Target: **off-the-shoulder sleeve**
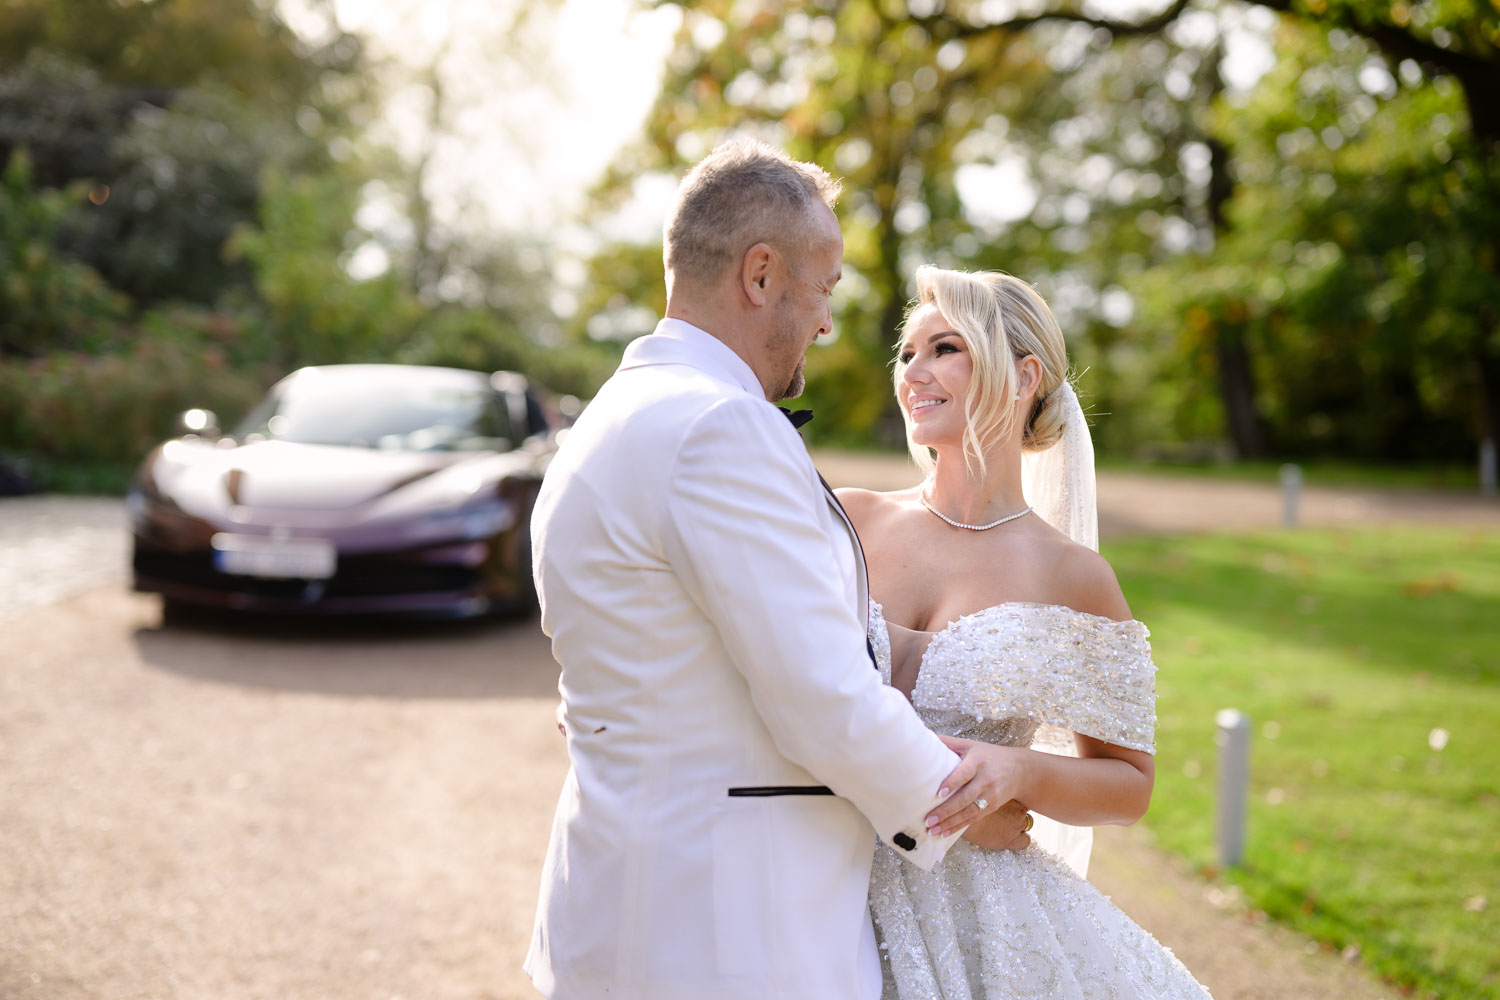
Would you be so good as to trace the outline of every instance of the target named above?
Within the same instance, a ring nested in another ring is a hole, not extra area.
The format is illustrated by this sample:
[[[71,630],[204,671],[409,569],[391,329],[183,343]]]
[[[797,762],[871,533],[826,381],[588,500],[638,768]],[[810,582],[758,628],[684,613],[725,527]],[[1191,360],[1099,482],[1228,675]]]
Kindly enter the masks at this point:
[[[1126,748],[1154,753],[1156,667],[1152,660],[1147,626],[1137,621],[1120,622],[1059,607],[1040,605],[1010,605],[966,617],[936,636],[929,648],[913,699],[919,707],[966,713],[978,720],[1024,717],[1040,723],[1049,723]]]

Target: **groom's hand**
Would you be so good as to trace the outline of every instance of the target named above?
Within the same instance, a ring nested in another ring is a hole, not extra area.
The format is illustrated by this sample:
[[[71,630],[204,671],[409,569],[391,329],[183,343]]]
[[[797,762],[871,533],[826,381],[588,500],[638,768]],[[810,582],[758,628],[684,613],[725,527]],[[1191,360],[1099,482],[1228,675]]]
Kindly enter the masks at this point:
[[[962,837],[979,847],[991,850],[1023,850],[1031,844],[1031,838],[1027,832],[1029,812],[1019,800],[1012,799],[994,811],[983,816],[967,827]]]

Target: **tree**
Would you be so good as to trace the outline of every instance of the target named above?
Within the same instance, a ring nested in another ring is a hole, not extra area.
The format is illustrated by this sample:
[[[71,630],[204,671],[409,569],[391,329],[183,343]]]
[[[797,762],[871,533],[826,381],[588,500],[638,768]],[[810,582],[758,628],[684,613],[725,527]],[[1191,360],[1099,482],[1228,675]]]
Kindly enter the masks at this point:
[[[885,372],[916,264],[931,260],[950,266],[996,267],[1037,280],[1065,321],[1081,368],[1106,351],[1120,354],[1137,347],[1121,335],[1119,274],[1139,272],[1173,249],[1135,224],[1142,212],[1181,223],[1196,192],[1181,181],[1181,150],[1202,138],[1196,122],[1207,108],[1191,87],[1181,94],[1162,87],[1163,73],[1189,57],[1189,75],[1199,71],[1193,55],[1171,41],[1148,40],[1126,54],[1106,51],[1086,32],[1048,49],[1049,36],[995,33],[977,41],[939,40],[892,4],[848,1],[782,17],[726,3],[686,4],[683,25],[658,102],[647,123],[647,142],[623,155],[599,189],[602,206],[629,191],[636,177],[651,171],[679,172],[731,130],[756,131],[800,157],[821,163],[846,182],[840,213],[846,237],[845,279],[837,296],[839,338],[809,361],[809,396],[822,410],[816,434],[861,442],[874,431],[891,443],[901,434]],[[596,273],[614,288],[631,287],[619,265],[631,257],[610,254],[596,260]],[[643,271],[636,288],[650,288],[655,277]],[[1104,385],[1097,401],[1107,402],[1115,387]]]
[[[1487,262],[1487,242],[1497,223],[1496,204],[1474,196],[1482,166],[1451,145],[1463,107],[1455,86],[1422,85],[1411,66],[1400,84],[1357,38],[1286,23],[1277,42],[1284,57],[1245,101],[1220,107],[1217,128],[1233,152],[1240,189],[1229,206],[1230,223],[1207,268],[1169,263],[1142,286],[1145,309],[1157,323],[1170,326],[1177,315],[1186,341],[1232,326],[1254,347],[1262,400],[1278,451],[1408,459],[1467,456],[1480,392],[1471,351],[1485,339],[1484,310],[1500,290]]]
[[[364,95],[361,79],[362,45],[355,36],[335,29],[337,21],[329,17],[323,22],[331,29],[315,40],[292,31],[274,4],[245,0],[174,0],[170,2],[111,2],[107,0],[9,0],[0,7],[0,73],[12,70],[39,52],[51,53],[69,63],[89,67],[103,84],[155,105],[184,89],[207,87],[231,93],[242,102],[291,118],[306,108],[332,124],[361,104]]]
[[[1389,64],[1413,67],[1403,75],[1419,83],[1422,75],[1457,81],[1468,121],[1457,143],[1445,139],[1439,160],[1457,154],[1463,165],[1450,174],[1457,184],[1448,191],[1464,207],[1465,222],[1483,225],[1500,213],[1500,45],[1500,12],[1491,5],[1457,2],[1413,6],[1401,0],[1245,0],[1249,3],[1285,14],[1318,29],[1355,35],[1370,42]],[[1006,36],[1050,22],[1083,24],[1113,39],[1157,34],[1167,29],[1193,7],[1192,0],[1176,0],[1158,14],[1133,22],[1098,17],[1066,7],[1018,17],[996,18],[988,15],[992,5],[963,0],[935,0],[932,12],[909,17],[939,39],[967,40]],[[1476,320],[1461,351],[1477,388],[1480,434],[1492,441],[1500,440],[1500,310],[1491,299],[1474,303]],[[1500,280],[1500,230],[1491,225],[1471,232],[1488,234],[1480,240],[1478,286],[1487,289]],[[1231,338],[1239,335],[1232,325],[1219,332]]]
[[[1059,313],[1079,367],[1097,364],[1083,386],[1101,417],[1094,432],[1107,451],[1158,440],[1228,437],[1241,456],[1305,451],[1396,458],[1413,450],[1400,428],[1424,425],[1435,435],[1425,454],[1458,454],[1471,446],[1473,421],[1492,408],[1493,308],[1486,299],[1497,254],[1487,246],[1495,187],[1483,150],[1463,139],[1461,121],[1487,77],[1475,66],[1493,59],[1496,17],[1473,5],[1416,12],[1365,0],[1286,14],[1275,3],[1213,6],[1182,0],[1136,22],[1119,22],[1069,8],[995,20],[996,4],[965,0],[905,5],[845,1],[807,15],[709,2],[683,4],[684,24],[644,146],[624,156],[602,188],[604,205],[646,171],[679,170],[732,128],[756,131],[849,180],[844,215],[850,265],[839,342],[810,363],[810,396],[828,402],[850,436],[893,422],[879,370],[906,291],[904,277],[919,260],[1012,271],[1037,282]],[[1336,243],[1357,274],[1379,275],[1395,249],[1375,237],[1408,232],[1401,245],[1467,247],[1475,267],[1465,284],[1427,279],[1404,286],[1409,315],[1431,315],[1420,338],[1387,309],[1365,310],[1360,390],[1349,386],[1352,370],[1304,375],[1276,365],[1278,356],[1335,357],[1358,309],[1269,308],[1255,295],[1281,265],[1258,235],[1274,231],[1298,243]],[[1274,38],[1286,61],[1278,95],[1300,116],[1319,115],[1317,138],[1340,131],[1336,99],[1355,100],[1377,124],[1407,121],[1433,154],[1419,170],[1383,139],[1332,138],[1344,146],[1340,168],[1316,165],[1254,179],[1281,134],[1307,124],[1271,114],[1245,116],[1243,93],[1228,91],[1223,75],[1225,27],[1257,8],[1286,20]],[[1352,243],[1333,231],[1318,188],[1337,176],[1341,219],[1378,219],[1403,191],[1379,178],[1414,178],[1406,162],[1449,213],[1442,233],[1365,227]],[[1409,105],[1440,109],[1457,130],[1445,140],[1401,109]],[[1392,62],[1389,27],[1404,18],[1418,61]],[[1025,192],[999,217],[985,210],[986,190],[1009,183]],[[1314,113],[1292,84],[1303,71],[1329,93]],[[1336,39],[1339,57],[1302,48],[1299,22],[1313,39]],[[1400,85],[1372,92],[1361,84],[1379,75]]]
[[[906,24],[875,2],[825,4],[823,13],[779,18],[724,1],[688,7],[660,98],[647,121],[645,142],[622,158],[599,189],[601,205],[622,194],[636,175],[648,171],[679,172],[732,130],[757,132],[800,158],[821,163],[846,180],[839,209],[846,236],[844,278],[836,299],[836,337],[809,364],[809,398],[831,405],[819,433],[863,437],[879,425],[892,437],[893,419],[884,369],[905,303],[907,275],[913,260],[971,230],[958,208],[955,145],[968,130],[1022,101],[1023,87],[1002,88],[1006,81],[1037,79],[1047,71],[1033,51],[998,40],[968,52],[937,52],[923,30]],[[598,261],[595,276],[646,289],[656,278],[651,273],[632,283],[619,273],[619,256]]]
[[[478,6],[435,6],[416,0],[395,0],[382,6],[386,14],[420,26],[388,51],[372,50],[372,70],[386,114],[367,131],[363,145],[372,166],[371,200],[389,221],[376,234],[389,261],[412,290],[430,305],[456,302],[489,308],[545,324],[551,249],[542,242],[504,231],[506,224],[490,211],[497,185],[492,158],[485,161],[485,175],[462,169],[480,160],[479,153],[500,139],[508,159],[525,160],[541,140],[531,121],[513,111],[520,96],[551,89],[553,69],[546,56],[555,0],[538,3],[513,2]]]
[[[88,181],[94,206],[58,235],[61,248],[88,262],[141,306],[178,297],[207,304],[247,275],[224,262],[221,247],[235,226],[254,219],[262,172],[273,163],[295,171],[324,170],[349,142],[341,133],[366,98],[361,47],[354,37],[337,31],[314,44],[290,31],[271,6],[238,0],[183,0],[173,3],[51,3],[17,0],[0,8],[0,162],[19,148],[29,151],[38,184],[50,188]]]
[[[268,358],[281,370],[305,364],[388,360],[399,344],[415,331],[422,310],[395,275],[386,274],[363,282],[350,276],[344,263],[363,237],[354,223],[357,188],[337,175],[291,177],[280,170],[268,173],[257,226],[242,226],[229,246],[230,258],[245,260],[254,276],[256,297],[261,305]]]

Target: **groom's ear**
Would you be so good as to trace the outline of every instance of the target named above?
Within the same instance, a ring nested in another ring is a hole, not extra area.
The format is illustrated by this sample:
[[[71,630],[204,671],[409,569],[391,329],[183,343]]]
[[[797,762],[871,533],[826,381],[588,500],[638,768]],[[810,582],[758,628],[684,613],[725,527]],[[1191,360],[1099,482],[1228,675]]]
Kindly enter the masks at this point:
[[[768,244],[761,241],[747,250],[742,260],[740,282],[742,291],[752,305],[759,307],[767,306],[773,296],[773,286],[780,263],[779,254]]]

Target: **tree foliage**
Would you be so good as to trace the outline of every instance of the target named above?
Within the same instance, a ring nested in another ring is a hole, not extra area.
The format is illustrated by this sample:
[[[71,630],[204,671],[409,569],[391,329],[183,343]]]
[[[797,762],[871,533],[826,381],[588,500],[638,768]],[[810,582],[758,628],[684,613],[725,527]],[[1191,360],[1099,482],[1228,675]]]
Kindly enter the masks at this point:
[[[296,364],[377,361],[411,330],[417,315],[417,305],[393,274],[362,282],[351,277],[342,265],[359,236],[353,220],[357,190],[337,175],[291,176],[275,170],[267,176],[258,224],[240,229],[229,249],[230,256],[244,259],[251,269],[270,344],[269,357],[280,369]]]
[[[1077,341],[1074,353],[1083,368],[1119,339],[1109,321],[1120,270],[1137,271],[1151,264],[1157,241],[1134,225],[1140,211],[1180,221],[1192,195],[1179,178],[1179,152],[1198,136],[1194,117],[1202,100],[1163,89],[1162,72],[1180,61],[1181,47],[1160,40],[1126,53],[1107,52],[1089,33],[1062,40],[997,33],[975,40],[941,40],[894,4],[852,0],[781,18],[727,4],[690,4],[658,103],[647,124],[649,145],[627,152],[600,190],[604,204],[646,170],[679,171],[731,131],[755,131],[797,156],[819,162],[846,182],[840,212],[846,239],[845,278],[837,295],[839,337],[810,360],[808,397],[820,408],[819,436],[892,442],[900,437],[886,370],[915,265],[931,260],[948,266],[998,267],[1038,281]],[[619,254],[596,260],[595,281],[624,282]],[[1094,386],[1097,405],[1109,398],[1108,387]]]
[[[0,69],[18,66],[39,52],[49,52],[72,64],[90,67],[102,84],[147,101],[190,88],[207,87],[232,93],[243,103],[276,110],[289,117],[308,106],[321,115],[345,113],[363,97],[361,76],[362,45],[355,36],[339,31],[314,41],[297,35],[278,14],[275,5],[254,0],[172,0],[168,2],[115,2],[111,0],[9,0],[0,7]]]
[[[1152,442],[1230,441],[1241,455],[1334,453],[1372,458],[1468,455],[1498,394],[1486,380],[1495,376],[1494,153],[1475,108],[1500,92],[1491,87],[1500,18],[1484,5],[1387,3],[1369,0],[1216,4],[1179,0],[1135,22],[1118,22],[1069,7],[998,19],[999,5],[963,0],[905,4],[852,0],[795,10],[706,1],[683,4],[683,27],[643,144],[623,155],[600,190],[604,206],[651,170],[677,173],[731,131],[754,131],[845,178],[846,282],[840,297],[840,339],[809,364],[809,393],[847,437],[894,429],[883,367],[916,263],[1003,269],[1035,281],[1060,315],[1105,450],[1137,449]],[[1226,36],[1255,8],[1270,9],[1277,68],[1248,94],[1230,90],[1224,78]],[[630,253],[612,248],[595,261],[595,275],[628,290]],[[642,291],[654,276],[638,269]]]
[[[48,2],[17,0],[0,8],[0,162],[20,148],[29,151],[39,185],[52,188],[88,181],[95,206],[59,237],[63,248],[86,261],[140,306],[180,298],[207,303],[247,276],[223,261],[222,246],[235,227],[254,219],[262,172],[272,165],[317,172],[330,166],[342,127],[366,97],[359,42],[339,32],[315,45],[293,34],[271,6],[239,0],[184,0],[172,3]]]
[[[84,201],[82,189],[39,191],[35,185],[30,162],[25,153],[16,153],[0,177],[0,360],[7,356],[35,357],[50,351],[96,349],[105,345],[127,305],[124,296],[110,288],[92,268],[57,251],[57,235],[71,221]]]
[[[981,46],[967,58],[954,51],[939,58],[925,32],[871,2],[844,2],[814,16],[795,14],[783,19],[727,2],[698,4],[687,10],[660,97],[647,122],[645,143],[629,152],[600,187],[601,204],[627,189],[641,171],[679,172],[731,131],[753,131],[787,149],[792,155],[823,164],[846,182],[839,210],[846,237],[844,279],[838,290],[836,337],[816,353],[809,367],[809,397],[826,406],[819,431],[861,438],[883,423],[889,437],[891,418],[884,366],[905,299],[906,271],[937,243],[949,244],[971,231],[958,209],[955,148],[969,130],[1015,106],[1025,93],[1022,85],[1046,72],[1033,50],[1001,42]],[[660,271],[659,257],[614,249],[596,259],[591,285],[612,288],[606,297],[637,290],[644,296]],[[631,261],[645,265],[631,277]]]
[[[420,177],[406,188],[408,163],[359,132],[378,82],[359,40],[340,31],[329,4],[317,2],[329,29],[314,39],[292,33],[273,4],[250,0],[175,0],[171,3],[17,0],[0,7],[0,162],[13,164],[0,181],[0,451],[27,455],[44,484],[62,481],[46,471],[73,463],[100,464],[114,480],[154,442],[172,432],[174,412],[188,405],[213,407],[229,422],[277,378],[299,365],[361,361],[518,368],[560,390],[587,394],[601,378],[601,351],[562,352],[545,346],[551,302],[546,247],[485,233],[447,231],[431,216],[417,246],[406,238],[429,207]],[[384,199],[369,213],[372,197],[394,188],[417,191],[423,197]],[[89,432],[102,418],[109,430]]]
[[[1282,39],[1291,39],[1293,25],[1334,40],[1338,49],[1359,38],[1359,60],[1308,61],[1309,51],[1295,42],[1282,48],[1296,75],[1271,101],[1290,101],[1305,124],[1318,112],[1306,97],[1310,91],[1360,93],[1365,106],[1399,97],[1399,88],[1378,82],[1380,76],[1413,88],[1431,86],[1442,96],[1461,99],[1462,107],[1442,111],[1446,132],[1403,150],[1366,143],[1364,158],[1346,158],[1345,181],[1351,166],[1367,181],[1382,174],[1380,153],[1388,151],[1399,169],[1412,150],[1436,162],[1418,169],[1422,177],[1445,176],[1442,185],[1417,184],[1438,197],[1425,200],[1434,213],[1453,220],[1424,233],[1450,246],[1456,230],[1476,251],[1465,287],[1481,296],[1500,279],[1500,250],[1492,223],[1500,203],[1500,57],[1500,7],[1461,0],[1415,5],[1398,0],[1249,0],[1247,4],[1285,14]],[[1447,315],[1471,305],[1475,322],[1448,323],[1448,331],[1469,330],[1445,340],[1467,372],[1459,381],[1473,388],[1459,425],[1468,424],[1468,436],[1500,440],[1500,311],[1449,284],[1458,297],[1448,300],[1432,280],[1407,287],[1415,313]],[[1056,22],[1085,25],[1109,40],[1167,32],[1195,8],[1190,0],[1176,0],[1162,12],[1138,22],[1119,22],[1060,7],[1017,18],[993,19],[991,5],[955,0],[915,19],[943,38],[985,38]],[[1237,317],[1244,303],[1235,303],[1228,322],[1200,323],[1200,330],[1214,346],[1226,421],[1242,454],[1261,450],[1261,395],[1252,375],[1250,334]],[[1353,184],[1367,200],[1352,213],[1363,218],[1378,216],[1401,199],[1388,185]],[[1333,151],[1344,145],[1350,116],[1343,113],[1314,136]],[[1214,145],[1213,178],[1227,195],[1234,174],[1221,140]],[[1366,441],[1359,454],[1397,458],[1410,449],[1381,438]],[[1384,385],[1410,403],[1419,384],[1415,375],[1399,376]],[[1371,252],[1363,271],[1382,276],[1386,251],[1373,244],[1352,249]],[[1439,453],[1465,450],[1458,437],[1437,438]],[[1371,318],[1388,335],[1395,323],[1387,308]],[[1381,422],[1379,415],[1361,410],[1357,416],[1369,431]],[[1215,215],[1215,238],[1227,234],[1228,215]],[[1287,120],[1273,115],[1261,119],[1262,129],[1273,130]],[[1409,414],[1429,417],[1420,394]],[[1324,80],[1341,69],[1344,81],[1330,88]],[[1328,426],[1329,415],[1315,412],[1314,428]],[[1215,313],[1205,305],[1195,316],[1212,320]],[[1306,214],[1301,221],[1315,226],[1326,220]],[[1385,368],[1397,372],[1405,363],[1399,358]],[[1292,437],[1284,426],[1279,436],[1283,444]],[[1401,117],[1399,106],[1381,120]],[[1456,156],[1460,162],[1451,170],[1445,165]],[[1328,232],[1304,231],[1304,235],[1336,235]],[[1336,436],[1314,433],[1332,443]],[[1319,184],[1333,176],[1319,173]]]
[[[1239,183],[1223,238],[1207,262],[1174,261],[1141,285],[1155,323],[1179,330],[1178,351],[1202,359],[1209,340],[1227,332],[1248,342],[1256,363],[1257,402],[1278,450],[1397,458],[1466,457],[1484,396],[1478,359],[1496,345],[1494,298],[1500,291],[1493,240],[1500,218],[1496,170],[1462,131],[1463,101],[1449,80],[1426,81],[1408,67],[1403,81],[1388,73],[1369,46],[1346,34],[1313,32],[1287,23],[1280,36],[1281,61],[1242,104],[1220,106],[1215,125],[1230,147]]]

